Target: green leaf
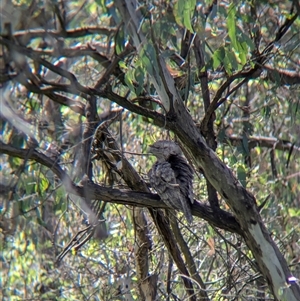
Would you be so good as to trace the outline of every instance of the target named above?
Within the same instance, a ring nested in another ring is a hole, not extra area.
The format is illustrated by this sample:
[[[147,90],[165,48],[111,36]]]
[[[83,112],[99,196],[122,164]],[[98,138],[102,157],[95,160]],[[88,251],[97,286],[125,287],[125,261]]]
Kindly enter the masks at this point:
[[[248,50],[247,43],[245,42],[239,43],[238,41],[237,46],[238,44],[239,57],[241,61],[242,65],[245,65],[247,61],[247,56]]]
[[[103,8],[104,6],[105,8],[105,0],[95,0],[96,3]]]
[[[196,4],[196,0],[178,0],[174,7],[174,12],[176,21],[179,25],[183,26],[191,32],[193,33],[194,32],[191,21],[193,17]]]
[[[49,185],[49,181],[42,172],[40,175],[39,184],[41,185],[39,185],[40,187],[39,188],[40,192],[44,192],[48,189]]]
[[[238,63],[235,55],[233,51],[229,50],[227,50],[226,53],[226,57],[224,61],[225,62],[224,66],[228,74],[231,74],[232,72],[232,70],[237,70],[238,68]]]
[[[232,64],[235,60],[235,58],[233,54],[229,52],[226,52],[226,55],[223,62],[224,66],[225,69],[228,74],[231,75],[232,73],[233,67],[232,69]]]
[[[180,0],[184,2],[184,24],[187,29],[193,33],[194,32],[192,26],[191,22],[192,18],[192,17],[194,13],[196,2],[195,0],[187,0],[189,1]]]
[[[235,4],[233,3],[231,3],[228,10],[227,25],[228,29],[228,33],[234,49],[237,50],[238,50],[236,35],[236,21],[235,23],[236,15],[236,11]]]
[[[289,207],[288,212],[291,217],[300,217],[300,210],[295,208],[290,208]]]
[[[145,45],[144,45],[143,49],[141,52],[141,60],[142,64],[146,69],[151,76],[155,76],[155,70],[157,70],[158,72],[159,68],[157,62],[156,53],[153,45],[149,43]]]
[[[125,73],[125,77],[124,79],[127,86],[131,91],[135,93],[135,88],[133,84],[133,73],[131,69],[130,71],[129,71]]]
[[[145,69],[140,66],[138,66],[135,70],[134,74],[135,78],[136,82],[137,80],[138,85],[136,89],[136,94],[139,95],[140,95],[144,87],[145,71]]]
[[[221,47],[215,51],[213,57],[212,56],[213,62],[213,68],[215,69],[221,65],[224,61],[225,55],[225,51],[224,47]]]
[[[125,47],[126,40],[125,39],[124,27],[121,27],[117,32],[115,36],[115,42],[116,48],[115,46],[116,54],[118,55],[122,53]]]
[[[266,119],[269,119],[271,117],[272,107],[268,105],[266,105],[263,109],[262,111],[264,116],[265,116]]]
[[[96,14],[97,12],[98,5],[99,4],[95,3],[92,2],[91,4],[87,6],[87,9],[90,14]]]
[[[241,183],[244,186],[242,187],[246,187],[246,181],[247,177],[246,175],[246,171],[244,167],[245,166],[239,165],[237,169],[237,175],[238,179]]]
[[[247,47],[250,47],[249,48],[251,52],[252,51],[255,49],[255,45],[252,39],[246,34],[241,30],[238,27],[237,30],[238,33],[237,36],[237,41],[238,39],[239,43],[246,43]],[[248,48],[247,48],[247,52],[248,52]]]
[[[66,192],[64,188],[64,187],[60,186],[56,191],[56,195],[54,207],[53,209],[54,211],[63,212],[67,209],[67,203]]]

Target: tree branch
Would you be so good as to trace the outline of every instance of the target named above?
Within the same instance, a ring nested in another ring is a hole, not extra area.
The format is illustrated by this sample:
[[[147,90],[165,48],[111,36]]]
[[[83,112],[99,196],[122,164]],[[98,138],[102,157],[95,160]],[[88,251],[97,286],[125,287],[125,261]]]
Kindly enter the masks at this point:
[[[38,37],[43,38],[47,35],[57,39],[62,37],[65,38],[78,38],[90,35],[97,34],[102,35],[106,35],[108,36],[116,32],[116,28],[112,27],[97,27],[92,26],[88,27],[84,27],[72,29],[65,31],[50,30],[46,30],[36,29],[38,30],[31,29],[23,31],[18,31],[13,34],[14,37],[18,39],[18,38],[22,38],[29,39],[36,38]]]
[[[266,78],[275,83],[279,85],[293,85],[300,84],[300,73],[286,70],[276,69],[266,66],[264,68],[267,72]]]
[[[280,139],[275,138],[263,137],[250,136],[248,139],[248,147],[251,149],[257,147],[262,147],[280,150],[283,151],[289,151],[293,148],[293,151],[300,152],[300,147],[295,145],[292,143],[288,141]],[[240,136],[234,135],[229,136],[225,137],[225,141],[226,141],[234,146],[236,146],[243,143],[243,138]]]
[[[272,50],[276,42],[277,42],[284,36],[287,31],[297,18],[297,14],[296,14],[290,18],[287,18],[282,26],[278,30],[275,39],[267,45],[260,55],[254,60],[255,66],[252,68],[247,69],[249,70],[239,72],[230,76],[221,86],[218,90],[209,107],[206,112],[205,116],[203,119],[202,124],[207,125],[209,121],[211,116],[216,108],[222,103],[226,100],[226,99],[234,90],[229,91],[225,97],[219,102],[223,94],[230,86],[236,79],[243,78],[242,84],[246,83],[249,79],[258,77],[261,73],[264,65],[267,61],[267,56]],[[287,80],[285,81],[290,82],[298,81],[294,77],[291,81],[291,77],[283,76],[282,74],[282,81]],[[273,73],[270,79],[274,79],[275,74]],[[238,87],[240,86],[238,83]]]
[[[88,197],[91,199],[107,201],[107,202],[133,206],[144,207],[156,209],[162,208],[164,209],[169,208],[160,199],[160,198],[157,194],[127,190],[114,189],[98,185],[84,180],[81,184],[77,185],[72,181],[66,171],[61,168],[59,164],[54,161],[38,150],[34,150],[28,159],[33,160],[51,169],[62,182],[68,192],[83,197]],[[220,209],[219,211],[213,211],[210,206],[195,200],[192,210],[192,215],[202,218],[217,227],[229,231],[233,233],[242,234],[239,224],[233,216],[229,213]],[[6,154],[10,156],[25,159],[28,154],[28,149],[20,149],[4,143],[0,140],[0,153]]]

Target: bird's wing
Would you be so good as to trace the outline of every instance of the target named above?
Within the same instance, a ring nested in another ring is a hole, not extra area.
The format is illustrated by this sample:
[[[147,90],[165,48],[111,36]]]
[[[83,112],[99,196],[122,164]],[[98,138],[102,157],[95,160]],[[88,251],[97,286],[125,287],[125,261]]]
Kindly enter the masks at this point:
[[[181,194],[179,186],[176,182],[175,174],[168,162],[156,162],[153,166],[148,175],[152,188],[154,188],[164,202],[169,206],[175,209],[181,209],[180,203],[179,199]]]
[[[169,163],[171,164],[171,168],[173,169],[176,179],[176,181],[179,185],[181,190],[181,193],[193,204],[194,200],[193,189],[192,185],[193,177],[193,172],[192,168],[188,165],[185,159],[179,156],[170,156]]]
[[[151,186],[155,189],[163,201],[169,206],[174,209],[183,211],[189,223],[193,220],[192,219],[190,203],[187,198],[183,195],[180,187],[180,183],[177,182],[174,171],[171,166],[168,162],[156,162],[151,169],[148,174]]]

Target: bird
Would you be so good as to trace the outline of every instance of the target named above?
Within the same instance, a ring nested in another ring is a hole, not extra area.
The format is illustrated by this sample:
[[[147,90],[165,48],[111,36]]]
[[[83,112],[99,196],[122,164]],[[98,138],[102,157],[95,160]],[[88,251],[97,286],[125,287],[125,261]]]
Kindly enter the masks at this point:
[[[173,209],[182,211],[189,224],[192,223],[193,219],[191,211],[191,207],[194,202],[192,185],[193,177],[193,170],[184,157],[183,157],[181,149],[177,143],[169,140],[160,140],[149,146],[148,152],[156,156],[157,160],[149,171],[148,176],[151,187],[156,191],[164,203]]]

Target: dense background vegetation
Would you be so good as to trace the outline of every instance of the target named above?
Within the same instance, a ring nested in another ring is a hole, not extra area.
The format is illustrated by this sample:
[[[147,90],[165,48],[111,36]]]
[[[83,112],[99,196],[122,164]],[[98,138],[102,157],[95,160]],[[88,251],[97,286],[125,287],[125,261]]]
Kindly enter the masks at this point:
[[[206,170],[197,167],[189,151],[184,152],[195,170],[194,195],[201,202],[195,211],[194,224],[187,226],[182,214],[178,214],[178,224],[171,225],[173,234],[169,241],[177,243],[190,274],[185,274],[170,249],[163,237],[159,216],[153,208],[164,207],[155,195],[147,195],[147,173],[155,159],[147,155],[147,146],[159,139],[177,139],[176,122],[169,113],[168,102],[162,99],[154,80],[169,72],[191,118],[216,154],[233,172],[245,188],[255,196],[262,219],[288,264],[292,275],[300,279],[300,35],[300,6],[298,1],[140,1],[135,13],[142,16],[135,37],[120,7],[120,2],[92,1],[12,1],[4,0],[1,5],[0,112],[1,207],[0,224],[2,300],[154,300],[183,300],[187,298],[189,285],[193,287],[197,300],[272,300],[273,295],[261,273],[229,206],[206,179]],[[144,297],[146,281],[154,293]],[[166,64],[166,71],[157,62],[158,54]],[[182,274],[192,276],[190,284],[185,279]],[[130,189],[141,194],[126,194]],[[138,40],[143,34],[148,42]],[[99,185],[95,189],[91,181]]]

